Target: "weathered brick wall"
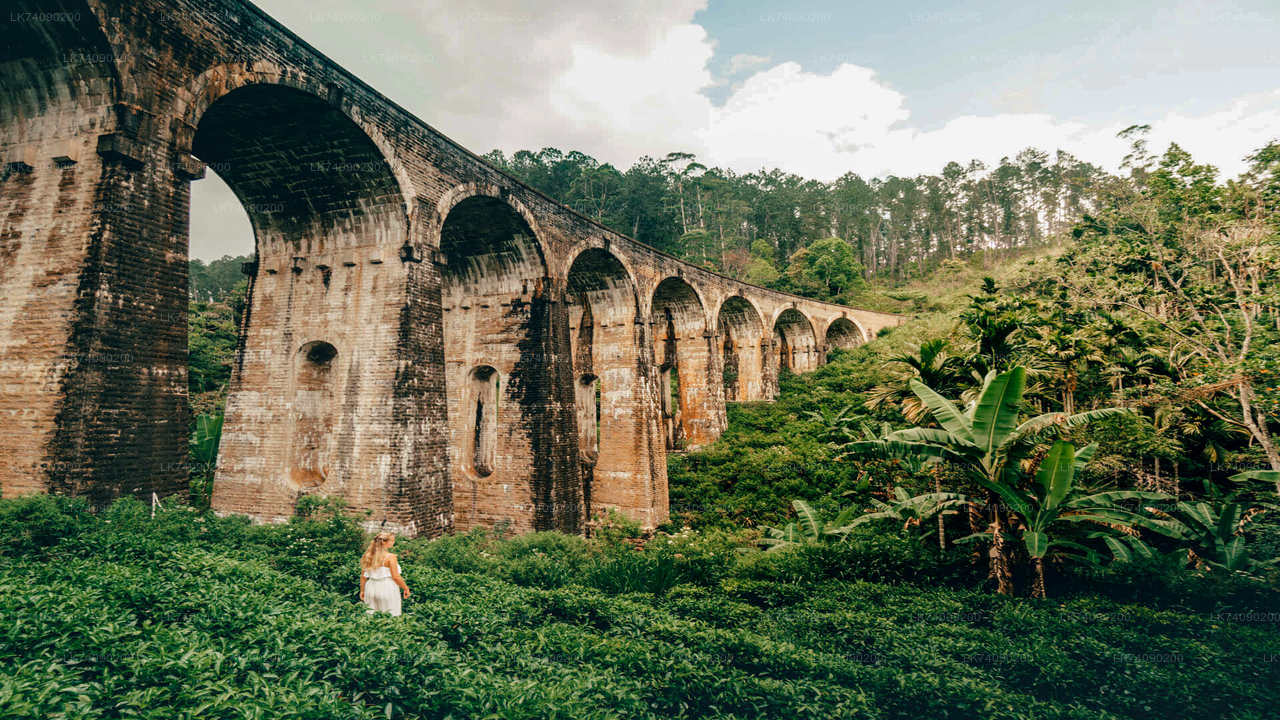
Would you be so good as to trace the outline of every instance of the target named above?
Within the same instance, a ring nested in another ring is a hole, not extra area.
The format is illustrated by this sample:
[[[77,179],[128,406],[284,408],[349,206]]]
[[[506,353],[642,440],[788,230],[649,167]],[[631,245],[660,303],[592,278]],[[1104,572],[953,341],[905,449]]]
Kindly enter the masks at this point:
[[[76,21],[3,29],[6,54],[0,57],[0,204],[5,224],[0,231],[0,410],[11,420],[0,431],[0,479],[6,492],[54,490],[109,498],[124,492],[180,492],[185,478],[186,253],[189,187],[208,163],[242,197],[255,229],[258,253],[228,405],[214,497],[215,508],[273,520],[287,517],[302,493],[336,494],[371,514],[369,524],[420,535],[507,521],[519,529],[577,529],[596,511],[614,507],[652,527],[668,517],[660,368],[669,347],[681,381],[675,414],[687,448],[712,441],[724,428],[726,338],[738,380],[729,393],[742,401],[772,397],[783,337],[800,371],[821,363],[828,347],[848,345],[900,320],[757,288],[690,266],[601,227],[508,178],[354,78],[256,9],[237,0],[22,0],[22,11],[75,13]],[[611,259],[606,272],[575,263],[586,249]],[[579,385],[589,375],[600,387],[598,431],[593,439],[594,389]],[[495,392],[493,413],[477,412],[476,393]],[[476,472],[476,437],[483,439],[483,470]],[[477,436],[476,417],[495,427]],[[474,372],[492,367],[492,385]]]
[[[48,490],[88,495],[101,504],[124,492],[172,492],[186,483],[185,235],[175,232],[172,219],[187,212],[183,201],[172,194],[172,174],[154,169],[160,148],[141,139],[153,128],[150,117],[121,101],[118,54],[87,5],[75,2],[14,2],[5,7],[9,15],[0,30],[0,260],[0,481],[5,495]]]

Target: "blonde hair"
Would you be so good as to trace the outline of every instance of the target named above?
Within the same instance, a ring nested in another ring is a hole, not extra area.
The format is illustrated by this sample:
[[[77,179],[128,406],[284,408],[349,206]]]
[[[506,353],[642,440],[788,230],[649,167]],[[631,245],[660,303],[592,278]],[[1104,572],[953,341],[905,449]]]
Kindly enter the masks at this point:
[[[380,532],[373,538],[361,559],[361,566],[365,571],[383,566],[388,555],[388,546],[394,538],[394,534],[387,532]]]

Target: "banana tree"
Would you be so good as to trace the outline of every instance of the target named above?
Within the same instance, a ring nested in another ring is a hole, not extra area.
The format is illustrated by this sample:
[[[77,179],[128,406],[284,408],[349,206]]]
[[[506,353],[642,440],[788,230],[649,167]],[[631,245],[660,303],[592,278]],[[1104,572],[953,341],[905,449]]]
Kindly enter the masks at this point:
[[[903,487],[895,487],[893,501],[887,502],[872,498],[873,510],[857,516],[842,527],[836,527],[832,532],[839,535],[846,535],[855,528],[862,525],[882,521],[892,521],[901,525],[903,531],[912,526],[923,527],[924,522],[934,517],[968,504],[969,500],[966,496],[956,493],[935,492],[912,496]]]
[[[1232,498],[1217,502],[1196,501],[1179,503],[1166,510],[1150,510],[1155,517],[1143,526],[1185,545],[1197,565],[1234,572],[1252,573],[1280,563],[1280,558],[1258,559],[1249,549],[1244,533],[1265,512],[1278,510],[1274,505],[1266,504],[1247,506]]]
[[[1142,515],[1117,504],[1125,500],[1159,501],[1172,500],[1170,496],[1149,492],[1121,490],[1082,494],[1075,478],[1076,472],[1085,466],[1096,450],[1096,445],[1089,445],[1077,452],[1070,443],[1058,440],[1041,462],[1034,482],[1026,489],[1002,483],[996,486],[997,492],[1020,522],[1022,541],[1034,567],[1033,597],[1046,597],[1044,561],[1051,552],[1078,549],[1082,547],[1068,530],[1070,523],[1090,523],[1097,527],[1089,536],[1096,538],[1113,539],[1117,529],[1132,527],[1145,521]]]
[[[990,574],[1001,594],[1013,594],[1011,531],[1008,515],[999,502],[1003,489],[1021,486],[1023,478],[1021,465],[1039,434],[1051,428],[1073,429],[1101,419],[1130,411],[1122,408],[1106,408],[1071,414],[1056,412],[1043,414],[1020,422],[1023,395],[1026,388],[1026,371],[1021,366],[1002,373],[988,372],[976,400],[964,411],[920,381],[912,381],[911,387],[941,428],[917,427],[892,432],[877,440],[854,443],[848,447],[852,451],[930,457],[950,461],[973,482],[988,491],[986,510],[989,516],[992,551],[989,555]]]
[[[223,422],[223,416],[219,414],[201,414],[196,419],[196,427],[190,439],[190,455],[196,472],[202,475],[211,475],[216,464],[218,449]]]

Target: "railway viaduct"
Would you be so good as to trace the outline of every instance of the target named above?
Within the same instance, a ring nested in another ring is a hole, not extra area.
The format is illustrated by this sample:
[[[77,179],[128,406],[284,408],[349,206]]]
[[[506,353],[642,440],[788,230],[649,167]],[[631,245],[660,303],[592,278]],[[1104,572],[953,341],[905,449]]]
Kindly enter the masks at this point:
[[[593,512],[612,507],[650,527],[667,519],[666,454],[711,442],[725,427],[725,403],[771,399],[781,369],[802,372],[821,364],[830,348],[856,346],[899,319],[755,287],[685,263],[596,224],[500,172],[358,80],[249,3],[236,0],[16,0],[7,3],[0,33],[0,481],[5,496],[30,492],[77,493],[100,505],[121,494],[178,493],[187,484],[187,264],[190,184],[212,169],[232,187],[248,214],[256,236],[256,260],[245,267],[250,288],[227,406],[213,499],[215,509],[274,521],[288,516],[302,493],[340,495],[378,526],[424,535],[508,521],[517,529],[579,530]]]

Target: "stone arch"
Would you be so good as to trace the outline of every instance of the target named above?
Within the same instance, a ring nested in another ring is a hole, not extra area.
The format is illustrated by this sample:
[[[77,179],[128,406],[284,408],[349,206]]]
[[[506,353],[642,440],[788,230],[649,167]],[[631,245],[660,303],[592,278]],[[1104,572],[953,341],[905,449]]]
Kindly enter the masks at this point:
[[[204,84],[184,108],[191,125],[179,125],[174,139],[177,169],[193,172],[202,161],[225,181],[243,205],[255,233],[256,261],[248,267],[250,297],[241,323],[243,339],[231,380],[213,499],[215,510],[263,512],[259,507],[245,507],[246,498],[255,497],[273,513],[287,515],[293,486],[280,486],[276,465],[290,463],[292,436],[300,419],[287,394],[269,391],[287,381],[293,337],[324,337],[345,351],[341,365],[330,368],[331,442],[343,450],[330,452],[323,487],[349,494],[347,499],[386,511],[392,504],[410,505],[419,499],[392,496],[397,469],[388,466],[378,446],[355,441],[365,428],[389,426],[397,422],[380,393],[370,392],[367,384],[394,384],[400,305],[373,302],[393,271],[399,277],[398,253],[410,236],[401,186],[385,154],[361,126],[303,78],[285,78],[279,83],[268,82],[272,71],[203,77]]]
[[[741,295],[734,295],[724,299],[717,314],[717,334],[721,343],[724,392],[728,401],[748,401],[760,399],[763,395],[761,374],[760,349],[764,326],[760,313],[753,303]]]
[[[592,517],[607,509],[615,509],[648,526],[655,525],[653,483],[658,480],[665,484],[665,467],[654,473],[662,463],[653,461],[650,419],[657,414],[650,401],[644,326],[637,323],[640,304],[633,275],[618,257],[603,247],[587,247],[571,258],[564,285],[571,329],[574,333],[574,367],[580,455],[586,482],[584,494]]]
[[[660,325],[671,324],[678,336],[687,338],[701,336],[706,330],[705,304],[696,289],[681,277],[669,276],[658,283],[653,290],[650,303],[651,324],[656,327],[655,338],[662,337]]]
[[[554,266],[556,277],[563,280],[567,280],[567,275],[579,258],[589,251],[599,251],[612,257],[631,280],[636,290],[637,298],[637,313],[641,312],[639,302],[643,283],[636,279],[642,277],[637,273],[634,261],[624,253],[619,251],[618,243],[611,243],[608,238],[596,236],[569,245],[567,250],[556,254],[561,258]]]
[[[334,112],[343,116],[362,133],[377,150],[394,178],[402,199],[402,209],[407,215],[417,195],[415,184],[390,143],[377,125],[368,122],[356,112],[353,104],[345,102],[339,86],[310,75],[288,70],[267,60],[258,60],[251,63],[221,63],[208,68],[179,90],[174,107],[178,120],[173,131],[174,148],[180,165],[184,155],[192,153],[195,134],[202,119],[209,108],[237,90],[254,86],[282,87],[295,90],[320,100]]]
[[[712,441],[725,426],[721,378],[712,378],[714,368],[718,367],[712,348],[714,338],[707,328],[705,305],[697,290],[682,278],[670,276],[657,283],[650,302],[650,327],[654,344],[654,360],[658,374],[659,407],[663,422],[667,448],[671,450],[691,449]]]
[[[831,321],[826,330],[824,344],[827,351],[834,348],[848,350],[862,345],[866,340],[865,334],[855,322],[846,317],[840,317]]]
[[[605,249],[599,248],[586,248],[574,256],[565,277],[566,301],[580,308],[591,306],[593,316],[597,323],[614,324],[620,323],[633,324],[639,312],[639,300],[633,274],[617,256]]]
[[[577,530],[581,519],[581,469],[576,456],[564,450],[576,444],[569,320],[563,303],[554,302],[541,243],[521,210],[497,194],[488,192],[449,200],[439,231],[439,246],[445,373],[456,522],[459,529],[509,522],[517,528]],[[464,393],[472,367],[490,366],[504,379],[495,410],[499,420],[492,472],[482,476],[468,471],[470,412]]]
[[[524,224],[543,257],[549,276],[554,256],[544,242],[544,233],[535,215],[516,197],[508,190],[492,184],[479,182],[468,182],[457,185],[444,194],[436,204],[433,214],[424,225],[425,235],[435,248],[441,248],[443,240],[441,235],[446,220],[455,207],[464,202],[481,197],[498,201],[506,206],[508,210],[518,216]]]
[[[813,324],[805,314],[794,308],[786,308],[779,313],[773,323],[777,354],[776,360],[779,370],[784,369],[794,373],[801,373],[815,369],[818,365],[818,346]]]
[[[324,98],[297,83],[248,82],[241,75],[238,82],[208,88],[193,107],[189,152],[225,181],[243,204],[254,230],[259,259],[316,255],[363,246],[378,246],[394,250],[404,245],[408,237],[407,216],[402,187],[383,150],[373,141],[363,127]],[[179,153],[186,143],[179,138]]]

